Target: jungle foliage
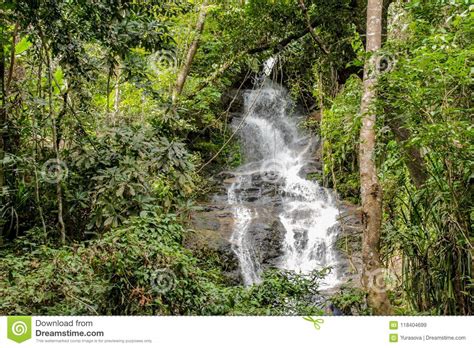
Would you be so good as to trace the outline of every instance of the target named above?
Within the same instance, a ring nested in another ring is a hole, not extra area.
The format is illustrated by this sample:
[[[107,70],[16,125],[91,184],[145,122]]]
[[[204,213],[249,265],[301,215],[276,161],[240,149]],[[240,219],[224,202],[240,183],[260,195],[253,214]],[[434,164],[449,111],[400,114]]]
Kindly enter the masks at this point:
[[[156,314],[245,315],[322,314],[320,306],[315,305],[321,271],[307,277],[284,271],[268,270],[261,284],[246,288],[229,284],[221,267],[184,246],[183,240],[191,232],[185,224],[195,201],[211,190],[212,174],[240,162],[239,146],[231,137],[229,104],[223,102],[226,91],[250,86],[266,58],[279,57],[272,77],[285,85],[306,114],[320,113],[321,117],[306,124],[322,137],[323,182],[338,191],[341,199],[359,204],[358,158],[363,67],[365,59],[365,1],[339,0],[274,1],[270,0],[210,1],[205,25],[185,86],[177,101],[171,99],[176,78],[193,37],[201,2],[180,0],[132,1],[108,0],[84,1],[28,1],[4,0],[0,4],[0,314]],[[462,1],[409,1],[385,1],[388,17],[377,82],[377,165],[383,192],[383,218],[381,252],[385,267],[393,268],[401,280],[390,297],[400,313],[473,314],[474,286],[472,275],[474,200],[472,168],[474,155],[472,116],[473,7]],[[332,301],[346,313],[369,314],[362,289],[344,291]]]

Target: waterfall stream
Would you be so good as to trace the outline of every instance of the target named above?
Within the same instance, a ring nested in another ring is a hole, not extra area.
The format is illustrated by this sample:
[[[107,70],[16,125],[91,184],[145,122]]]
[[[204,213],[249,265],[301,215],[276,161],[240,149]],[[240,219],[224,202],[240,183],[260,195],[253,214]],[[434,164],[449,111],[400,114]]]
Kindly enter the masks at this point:
[[[284,234],[281,244],[281,256],[276,267],[303,273],[336,265],[337,261],[335,246],[337,235],[337,217],[339,213],[330,192],[315,181],[307,180],[304,169],[312,164],[312,156],[318,140],[309,136],[299,129],[298,124],[302,119],[293,109],[293,105],[285,89],[276,83],[266,79],[260,88],[244,91],[244,111],[238,125],[238,134],[242,145],[245,162],[234,172],[235,180],[227,189],[227,198],[234,217],[234,224],[231,239],[232,249],[238,258],[244,285],[259,283],[262,270],[259,259],[259,249],[254,245],[250,227],[260,211],[266,207],[268,201],[262,193],[273,189],[278,200],[278,219],[284,229]],[[337,270],[333,269],[323,281],[321,288],[330,288],[338,283]]]

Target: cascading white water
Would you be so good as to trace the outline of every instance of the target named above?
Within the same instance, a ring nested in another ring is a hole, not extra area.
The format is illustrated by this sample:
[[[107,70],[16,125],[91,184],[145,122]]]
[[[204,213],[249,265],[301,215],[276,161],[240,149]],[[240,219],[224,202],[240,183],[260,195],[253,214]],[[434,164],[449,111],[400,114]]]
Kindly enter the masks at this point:
[[[232,205],[233,212],[235,220],[235,224],[231,240],[232,248],[238,257],[245,286],[260,282],[259,272],[260,274],[260,267],[258,262],[253,255],[253,248],[248,238],[247,233],[248,228],[252,219],[252,211],[242,203],[241,199],[237,197],[236,191],[240,188],[242,178],[238,178],[239,181],[237,181],[230,186],[228,190],[228,203]]]
[[[284,240],[281,246],[283,255],[279,264],[279,268],[305,273],[318,269],[334,266],[337,261],[334,243],[337,237],[337,222],[338,210],[334,204],[330,192],[314,181],[307,180],[302,172],[305,167],[311,164],[311,156],[315,140],[299,131],[298,126],[299,117],[291,112],[291,101],[285,89],[279,85],[270,81],[265,81],[262,87],[244,92],[245,110],[239,133],[246,161],[235,173],[235,181],[228,189],[228,202],[232,207],[235,221],[231,243],[239,261],[244,283],[249,285],[260,281],[261,268],[258,259],[259,251],[252,245],[248,232],[256,211],[245,198],[244,191],[256,177],[266,184],[275,185],[281,202],[281,212],[278,217],[285,230]],[[322,288],[330,288],[337,284],[337,273],[334,269],[323,281]]]

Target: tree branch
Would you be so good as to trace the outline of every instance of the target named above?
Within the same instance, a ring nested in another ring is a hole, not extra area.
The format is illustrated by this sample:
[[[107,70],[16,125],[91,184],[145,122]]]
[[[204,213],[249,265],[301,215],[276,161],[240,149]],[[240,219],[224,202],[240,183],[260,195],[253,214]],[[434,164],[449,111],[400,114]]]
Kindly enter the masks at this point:
[[[262,46],[253,48],[247,51],[248,54],[254,54],[263,52],[268,50],[273,49],[273,53],[276,53],[282,50],[291,43],[301,38],[310,32],[309,26],[304,29],[298,32],[290,35],[277,43],[268,43]],[[319,19],[314,19],[310,24],[311,27],[313,27],[319,23]]]
[[[304,14],[307,25],[307,28],[313,39],[324,53],[328,56],[329,53],[328,49],[325,46],[323,42],[317,35],[312,25],[311,24],[307,9],[307,8],[304,3],[304,0],[299,0],[300,6]]]
[[[172,94],[172,99],[174,105],[176,100],[181,93],[191,68],[191,65],[198,48],[199,41],[203,31],[206,17],[208,9],[208,1],[206,0],[202,4],[198,19],[196,25],[195,36],[190,46],[186,56],[186,59],[178,74],[177,80]]]
[[[242,57],[248,54],[255,54],[264,52],[272,49],[272,53],[277,53],[281,51],[286,48],[289,44],[301,38],[310,33],[312,28],[320,23],[319,19],[315,19],[310,22],[308,17],[308,24],[306,28],[296,33],[294,33],[276,43],[273,42],[269,43],[262,44],[262,46],[246,49],[242,51],[227,61],[222,64],[219,69],[214,72],[214,73],[201,83],[191,95],[188,95],[188,98],[192,98],[196,96],[199,91],[200,91],[216,80],[223,73],[232,66],[232,64],[238,60]],[[327,54],[329,53],[324,45],[320,48]]]

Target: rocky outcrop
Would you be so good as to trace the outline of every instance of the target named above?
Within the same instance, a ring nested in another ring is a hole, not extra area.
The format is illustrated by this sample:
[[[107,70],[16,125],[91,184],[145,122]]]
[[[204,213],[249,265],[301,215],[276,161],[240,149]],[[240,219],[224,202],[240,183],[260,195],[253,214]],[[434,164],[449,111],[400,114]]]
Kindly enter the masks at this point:
[[[340,257],[338,266],[339,274],[343,284],[350,281],[353,286],[360,287],[360,277],[362,269],[361,249],[362,241],[362,231],[363,229],[361,212],[357,206],[348,202],[341,202],[338,207],[339,207],[340,214],[338,218],[339,226],[339,235],[336,245],[341,257]]]
[[[244,106],[244,98],[243,91],[238,89],[229,89],[229,90],[222,94],[221,100],[222,104],[223,105],[227,105],[227,108],[230,113],[240,114],[243,112]]]
[[[339,223],[333,227],[339,236],[338,247],[334,253],[334,233],[326,229],[335,222],[337,213],[331,203],[331,209],[327,205],[332,195],[330,191],[311,184],[308,180],[322,180],[321,147],[317,137],[301,137],[298,131],[297,122],[288,118],[289,100],[282,87],[267,85],[253,97],[259,102],[251,102],[254,108],[245,128],[241,129],[242,150],[245,155],[246,164],[239,166],[235,173],[222,173],[217,176],[218,183],[215,192],[192,213],[190,224],[195,232],[186,237],[186,245],[192,250],[208,250],[218,255],[222,266],[231,283],[242,283],[238,253],[246,279],[246,285],[256,281],[260,270],[282,266],[293,269],[295,264],[310,264],[316,260],[323,265],[336,262],[336,278],[344,280],[357,279],[360,268],[360,261],[357,257],[359,241],[357,234],[360,228],[360,218],[356,207],[339,202]],[[241,124],[243,110],[249,93],[256,93],[249,91],[229,90],[222,98],[230,113],[236,115],[230,124]],[[285,246],[285,228],[280,220],[280,216],[295,238],[290,238]],[[309,116],[319,121],[320,115],[316,112]],[[326,221],[317,217],[328,213]],[[307,202],[319,202],[316,208]],[[243,228],[233,236],[235,228]],[[287,210],[283,213],[283,199]],[[338,283],[333,277],[330,284]],[[238,215],[238,221],[234,221],[234,214]],[[296,208],[291,208],[294,202],[298,204]],[[318,229],[320,223],[327,227]],[[286,258],[282,258],[286,247]],[[303,260],[294,260],[295,256]]]
[[[200,252],[207,252],[209,251],[218,255],[220,262],[219,262],[230,282],[236,284],[240,283],[239,262],[231,248],[230,239],[232,234],[234,222],[232,212],[229,206],[221,203],[209,204],[203,203],[191,213],[190,226],[193,231],[185,238],[185,246],[192,250]]]
[[[212,196],[209,203],[202,202],[191,215],[190,225],[194,231],[186,240],[187,247],[194,250],[209,250],[218,254],[225,274],[231,284],[242,284],[238,260],[233,250],[230,241],[234,226],[232,207],[228,205],[226,191],[228,186],[232,184],[234,179],[231,173],[221,175],[222,184]],[[252,186],[240,193],[245,197],[246,205],[256,212],[248,231],[248,235],[256,251],[256,256],[263,269],[278,267],[281,260],[282,254],[282,246],[285,230],[280,221],[279,216],[281,212],[281,202],[276,190],[277,186],[263,181],[258,175],[253,175]],[[338,206],[340,212],[338,229],[339,233],[337,249],[340,256],[337,268],[337,272],[343,283],[350,281],[358,287],[361,268],[360,248],[362,227],[360,214],[358,207],[347,202],[341,202]],[[307,169],[310,174],[320,169],[318,164],[311,169]]]
[[[190,225],[194,232],[186,238],[186,246],[191,249],[209,249],[218,253],[227,276],[232,283],[241,283],[241,278],[238,261],[233,250],[230,241],[232,235],[234,224],[232,208],[227,202],[226,187],[232,184],[233,180],[232,174],[223,174],[222,187],[212,195],[211,203],[203,203],[191,214]],[[277,267],[282,255],[281,247],[285,231],[278,217],[281,211],[281,203],[275,193],[275,186],[262,181],[257,175],[253,177],[252,186],[242,190],[241,195],[245,197],[246,205],[252,208],[255,215],[247,233],[248,237],[251,238],[251,243],[255,248],[257,259],[262,268]]]

